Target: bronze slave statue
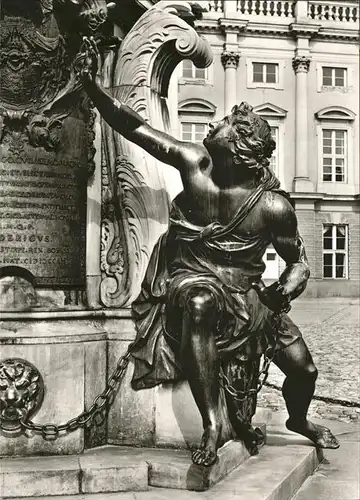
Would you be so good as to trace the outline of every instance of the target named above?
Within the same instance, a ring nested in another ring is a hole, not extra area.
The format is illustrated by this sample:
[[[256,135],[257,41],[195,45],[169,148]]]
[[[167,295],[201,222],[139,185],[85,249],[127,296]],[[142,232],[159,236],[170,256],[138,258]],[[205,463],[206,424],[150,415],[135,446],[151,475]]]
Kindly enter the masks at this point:
[[[106,122],[127,139],[140,146],[160,161],[177,168],[181,175],[183,190],[174,201],[168,232],[160,239],[151,258],[140,296],[132,305],[138,333],[132,353],[135,360],[135,370],[132,384],[135,389],[150,387],[160,383],[187,378],[202,418],[204,431],[200,447],[193,452],[193,463],[208,466],[215,462],[218,448],[221,444],[220,385],[230,361],[246,357],[248,349],[261,355],[270,347],[273,352],[272,360],[286,376],[282,390],[288,412],[287,428],[308,438],[319,448],[337,448],[339,444],[329,429],[307,420],[307,412],[314,393],[317,370],[300,331],[287,314],[290,302],[304,291],[310,273],[303,242],[298,232],[296,216],[287,196],[279,187],[279,182],[267,166],[275,146],[268,123],[253,112],[247,103],[234,106],[231,113],[220,121],[209,125],[209,132],[202,145],[180,141],[163,132],[154,129],[129,107],[106,94],[96,82],[95,72],[96,46],[90,39],[80,72],[84,88]],[[261,281],[264,265],[262,258],[269,244],[273,245],[279,255],[286,263],[286,267],[277,282],[266,288]],[[232,422],[236,431],[236,417]]]

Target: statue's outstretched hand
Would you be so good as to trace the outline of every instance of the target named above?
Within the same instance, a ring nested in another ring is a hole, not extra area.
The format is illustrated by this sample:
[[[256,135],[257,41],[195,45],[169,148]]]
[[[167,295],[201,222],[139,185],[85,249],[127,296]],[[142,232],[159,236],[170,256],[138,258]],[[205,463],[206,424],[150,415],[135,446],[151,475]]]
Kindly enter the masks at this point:
[[[95,83],[98,68],[98,64],[100,56],[98,48],[96,43],[93,37],[83,37],[83,42],[81,46],[80,51],[74,62],[74,69],[76,74],[80,80],[87,82],[91,82]]]

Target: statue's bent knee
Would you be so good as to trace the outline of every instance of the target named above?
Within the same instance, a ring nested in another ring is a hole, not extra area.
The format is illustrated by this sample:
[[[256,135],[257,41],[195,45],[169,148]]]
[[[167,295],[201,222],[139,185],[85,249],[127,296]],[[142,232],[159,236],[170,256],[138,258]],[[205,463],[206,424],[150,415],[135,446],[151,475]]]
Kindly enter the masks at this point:
[[[185,301],[185,308],[192,321],[196,324],[205,323],[209,324],[214,322],[218,310],[217,305],[217,301],[215,296],[213,292],[208,289],[204,287],[195,287],[187,293]]]

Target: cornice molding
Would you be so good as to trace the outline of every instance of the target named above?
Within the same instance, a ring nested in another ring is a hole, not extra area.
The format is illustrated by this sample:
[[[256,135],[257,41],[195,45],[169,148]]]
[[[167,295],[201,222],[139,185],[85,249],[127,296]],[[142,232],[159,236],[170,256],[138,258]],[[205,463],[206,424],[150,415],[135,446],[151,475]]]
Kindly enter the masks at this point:
[[[249,23],[250,22],[246,20],[234,19],[221,18],[218,20],[218,24],[221,30],[225,32],[237,32],[237,33],[241,32],[245,30]]]
[[[296,200],[312,200],[317,203],[324,201],[332,201],[340,203],[343,202],[356,202],[359,198],[359,194],[352,195],[336,194],[329,194],[322,192],[311,192],[313,193],[305,192],[289,192],[290,198]]]
[[[292,34],[297,38],[312,38],[320,31],[321,25],[319,24],[297,23],[293,23],[289,25],[289,29]]]
[[[313,40],[334,41],[357,43],[359,39],[359,31],[355,29],[323,27],[321,25],[307,24],[271,24],[239,20],[225,19],[203,19],[195,21],[195,27],[198,32],[205,33],[223,33],[227,31],[234,31],[242,35],[264,37],[262,36],[291,37],[308,37]]]

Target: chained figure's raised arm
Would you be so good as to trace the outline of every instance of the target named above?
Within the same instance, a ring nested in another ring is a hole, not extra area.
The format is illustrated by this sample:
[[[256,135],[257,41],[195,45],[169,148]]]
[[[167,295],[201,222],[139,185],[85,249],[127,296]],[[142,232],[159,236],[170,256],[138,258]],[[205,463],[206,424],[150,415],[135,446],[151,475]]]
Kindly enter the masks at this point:
[[[114,98],[102,89],[96,80],[96,50],[96,43],[88,39],[85,44],[86,53],[83,52],[82,65],[79,71],[83,86],[104,120],[108,123],[110,127],[130,141],[140,146],[158,160],[176,168],[181,172],[182,180],[186,183],[188,177],[192,177],[208,167],[211,161],[209,154],[204,146],[188,142],[181,141],[164,132],[151,127],[142,117],[128,106]]]

